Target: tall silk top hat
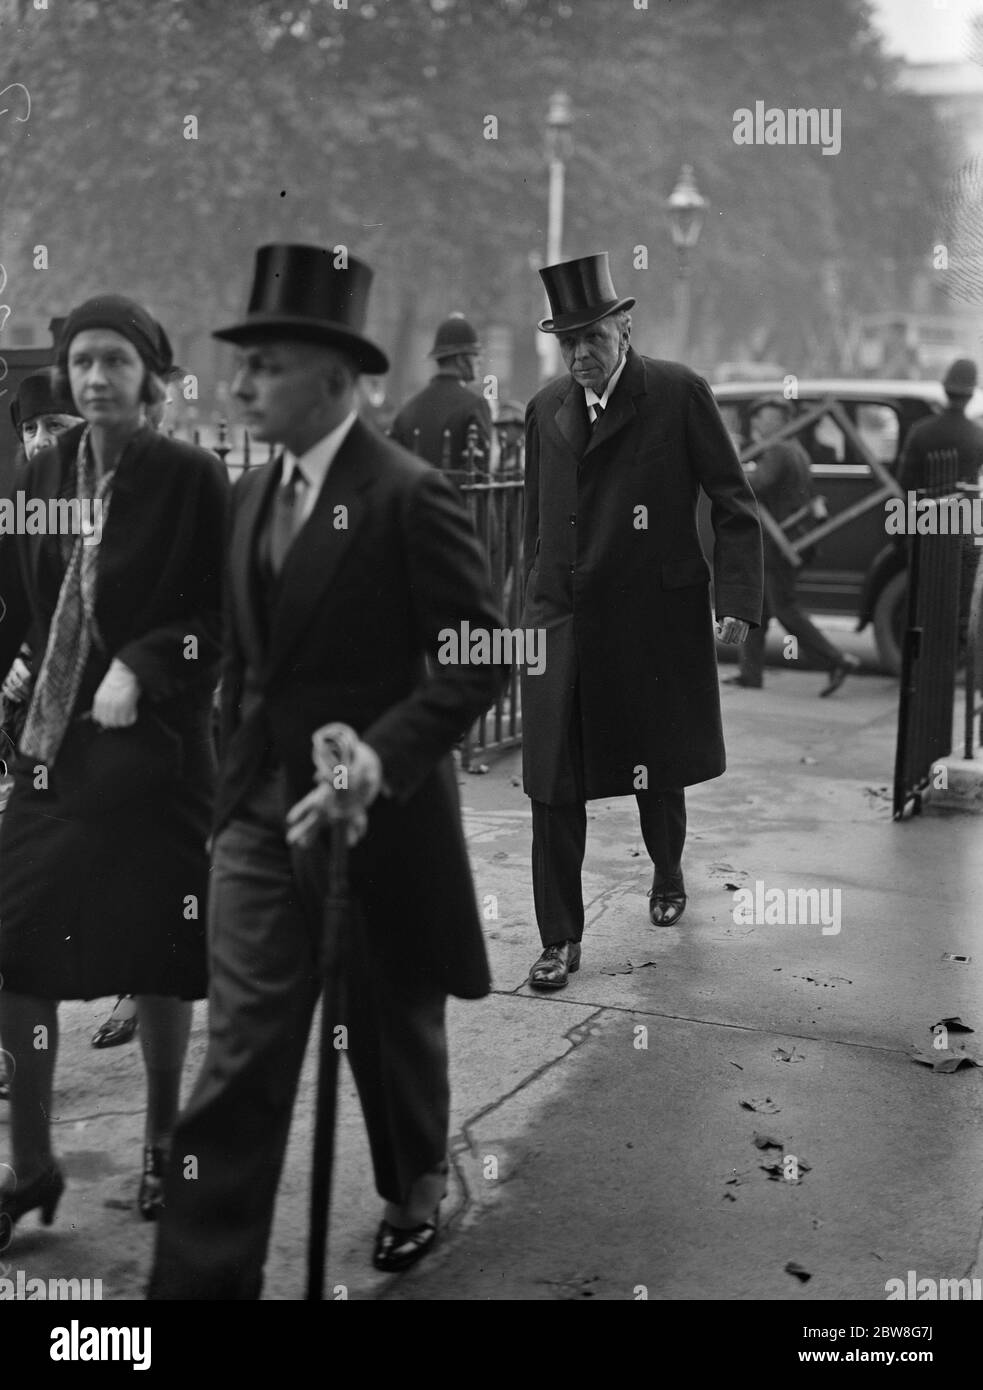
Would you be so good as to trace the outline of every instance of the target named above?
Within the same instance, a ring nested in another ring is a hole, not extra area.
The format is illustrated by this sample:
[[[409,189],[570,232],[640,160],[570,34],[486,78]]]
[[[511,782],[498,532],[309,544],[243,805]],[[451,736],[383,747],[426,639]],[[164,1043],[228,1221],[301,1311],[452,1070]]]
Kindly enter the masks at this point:
[[[544,283],[553,317],[541,320],[538,325],[541,331],[548,333],[567,333],[583,328],[618,310],[631,308],[636,302],[635,297],[619,298],[614,288],[610,272],[608,253],[604,252],[542,268],[539,272]]]
[[[295,339],[336,347],[348,353],[360,371],[370,375],[382,375],[389,371],[389,360],[381,348],[364,336],[369,290],[373,275],[372,269],[354,257],[346,256],[346,265],[337,267],[337,250],[305,245],[276,243],[258,248],[252,290],[245,318],[230,327],[214,332],[213,337],[238,344],[272,338]]]
[[[442,322],[437,328],[434,343],[429,356],[438,360],[460,354],[477,354],[483,350],[472,325],[460,314],[453,314]]]

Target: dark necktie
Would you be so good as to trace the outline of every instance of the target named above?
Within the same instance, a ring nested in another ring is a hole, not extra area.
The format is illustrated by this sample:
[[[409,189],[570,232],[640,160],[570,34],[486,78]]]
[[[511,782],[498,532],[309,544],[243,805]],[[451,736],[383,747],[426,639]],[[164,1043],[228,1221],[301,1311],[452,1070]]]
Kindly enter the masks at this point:
[[[604,413],[604,407],[597,401],[592,408],[594,412],[592,423],[592,432],[597,430]]]
[[[299,467],[295,465],[289,481],[278,486],[275,494],[270,534],[270,565],[275,577],[280,574],[285,558],[302,523],[303,508],[307,493],[307,481]]]

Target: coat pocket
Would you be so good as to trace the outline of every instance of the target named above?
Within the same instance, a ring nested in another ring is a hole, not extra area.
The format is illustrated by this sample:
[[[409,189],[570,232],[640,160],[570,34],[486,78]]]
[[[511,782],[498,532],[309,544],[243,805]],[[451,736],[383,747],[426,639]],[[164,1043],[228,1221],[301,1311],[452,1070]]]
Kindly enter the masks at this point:
[[[674,589],[698,585],[708,585],[710,576],[708,565],[702,556],[693,556],[682,559],[663,563],[661,567],[662,589]]]

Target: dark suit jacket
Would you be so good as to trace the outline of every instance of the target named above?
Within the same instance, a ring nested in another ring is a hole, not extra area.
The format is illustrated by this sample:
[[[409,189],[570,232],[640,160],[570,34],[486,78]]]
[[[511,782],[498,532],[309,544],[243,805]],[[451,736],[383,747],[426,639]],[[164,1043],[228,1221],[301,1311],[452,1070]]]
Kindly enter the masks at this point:
[[[443,629],[498,627],[502,621],[491,598],[487,567],[464,506],[442,475],[358,419],[348,433],[328,473],[312,514],[288,552],[268,626],[255,544],[280,467],[272,463],[245,474],[236,488],[229,558],[226,637],[222,681],[223,759],[215,828],[232,818],[253,782],[269,744],[285,769],[291,798],[298,801],[313,785],[311,735],[330,720],[348,723],[379,753],[389,794],[380,796],[370,811],[368,835],[349,857],[352,882],[365,907],[371,949],[387,969],[428,971],[449,993],[478,998],[489,989],[488,970],[460,817],[455,774],[449,751],[494,698],[503,676],[494,666],[442,665],[435,661]]]
[[[433,465],[454,472],[463,471],[466,466],[463,458],[469,425],[476,424],[480,441],[487,454],[490,448],[492,427],[490,409],[486,400],[472,391],[456,376],[438,373],[424,389],[405,404],[394,420],[391,430],[392,437]]]
[[[710,498],[715,541],[713,558],[716,612],[759,623],[762,579],[761,538],[754,500],[707,383],[679,363],[649,360],[631,351],[600,425],[591,435],[583,390],[569,375],[546,386],[528,404],[526,425],[526,598],[523,626],[546,632],[546,667],[542,675],[522,673],[524,784],[531,798],[555,804],[577,799],[578,786],[569,738],[575,688],[579,696],[586,798],[627,795],[643,786],[681,787],[719,775],[725,767],[709,589],[710,573],[698,539],[696,509],[701,486]]]

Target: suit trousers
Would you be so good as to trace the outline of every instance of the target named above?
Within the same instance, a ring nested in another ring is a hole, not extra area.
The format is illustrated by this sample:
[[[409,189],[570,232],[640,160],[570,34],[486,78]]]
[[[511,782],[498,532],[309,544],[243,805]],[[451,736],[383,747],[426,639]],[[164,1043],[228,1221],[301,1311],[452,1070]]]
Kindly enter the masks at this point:
[[[761,625],[751,630],[746,640],[738,649],[741,675],[748,684],[759,685],[763,682],[765,644],[768,627],[772,618],[776,618],[789,634],[795,636],[806,655],[819,666],[830,669],[838,664],[842,654],[819,630],[800,606],[796,592],[796,571],[786,561],[766,555],[764,574],[764,597]]]
[[[532,872],[536,916],[543,947],[568,940],[581,941],[585,929],[581,875],[586,845],[587,812],[585,802],[552,805],[532,800],[533,841]],[[654,866],[653,886],[684,889],[681,861],[686,832],[685,790],[664,788],[636,792],[642,837]]]
[[[323,852],[292,850],[283,839],[287,800],[282,773],[274,773],[255,788],[238,816],[218,835],[214,848],[209,913],[209,1041],[201,1073],[175,1131],[149,1295],[153,1299],[255,1299],[261,1295],[263,1269],[300,1071],[322,982],[317,969],[326,868]],[[371,958],[357,909],[348,925],[339,1019],[323,1018],[321,1027],[347,1026],[347,1054],[358,1089],[369,1138],[377,1189],[385,1200],[402,1205],[416,1179],[445,1162],[449,1116],[449,1092],[445,1016],[446,994],[429,984],[388,977]]]

